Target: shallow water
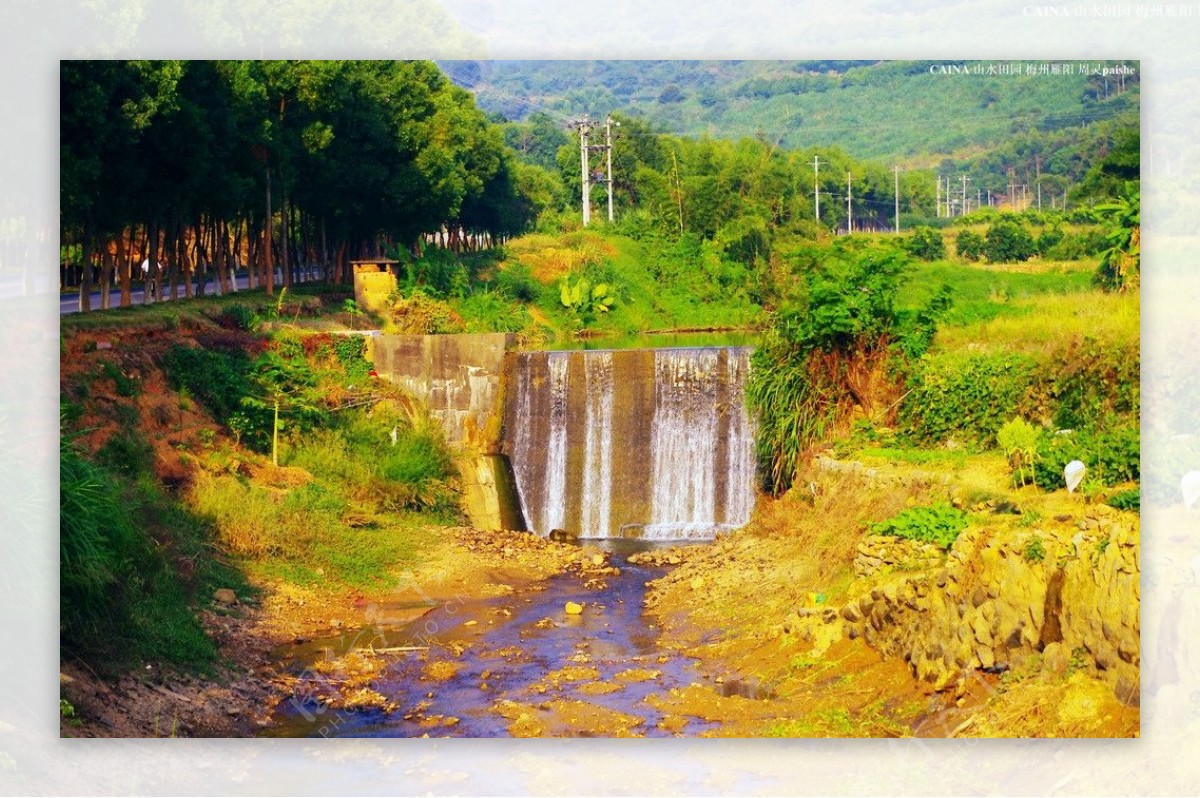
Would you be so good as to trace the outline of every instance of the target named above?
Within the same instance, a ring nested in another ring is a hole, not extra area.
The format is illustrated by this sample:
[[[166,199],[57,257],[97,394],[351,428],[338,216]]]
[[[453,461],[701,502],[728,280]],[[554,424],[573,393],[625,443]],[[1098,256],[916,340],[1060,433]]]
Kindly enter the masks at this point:
[[[438,604],[416,620],[393,630],[380,628],[357,630],[333,638],[287,647],[277,652],[296,674],[307,680],[322,678],[307,666],[320,657],[337,657],[354,648],[429,647],[427,651],[387,653],[389,664],[383,676],[373,681],[373,688],[401,707],[391,714],[379,710],[341,711],[297,698],[280,703],[267,736],[436,736],[477,737],[507,736],[510,721],[493,710],[495,703],[506,699],[531,705],[530,711],[551,715],[546,703],[559,698],[579,700],[639,717],[643,722],[630,730],[648,736],[671,736],[656,726],[663,716],[643,701],[646,696],[702,680],[696,659],[660,649],[659,632],[642,613],[646,581],[660,576],[666,569],[629,565],[624,559],[630,554],[653,546],[634,540],[584,541],[612,551],[611,562],[622,570],[619,576],[606,576],[604,589],[587,590],[576,576],[564,575],[548,579],[540,590],[521,590],[510,596],[474,600],[456,599]],[[615,674],[635,668],[658,671],[656,679],[620,683],[622,689],[602,695],[579,694],[578,688],[592,681],[615,682]],[[598,669],[600,678],[558,684],[545,680],[546,674],[574,664]],[[427,679],[427,661],[446,660],[459,664],[458,672],[446,682]],[[563,610],[567,600],[585,605],[582,615],[568,617]],[[692,719],[685,732],[691,736],[710,726]],[[458,718],[453,726],[430,725],[437,716]],[[588,730],[563,727],[556,733],[583,736]]]

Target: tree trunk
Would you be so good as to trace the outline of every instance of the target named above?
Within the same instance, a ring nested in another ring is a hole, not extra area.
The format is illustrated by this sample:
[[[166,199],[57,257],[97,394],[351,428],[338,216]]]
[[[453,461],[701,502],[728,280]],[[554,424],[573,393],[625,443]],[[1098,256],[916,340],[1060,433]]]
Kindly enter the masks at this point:
[[[130,245],[126,246],[126,232],[124,229],[117,237],[118,280],[120,287],[120,307],[129,307],[132,303],[131,295],[132,287],[132,271],[131,267],[133,250],[133,242],[134,230],[132,225],[128,231]]]
[[[82,269],[81,274],[78,303],[80,312],[91,312],[91,299],[90,295],[92,286],[91,270],[92,243],[90,226],[85,226],[81,246]]]
[[[291,229],[288,196],[285,186],[282,193],[280,236],[280,261],[282,282],[285,289],[292,286],[292,276],[291,267],[293,262],[289,252],[289,241]]]

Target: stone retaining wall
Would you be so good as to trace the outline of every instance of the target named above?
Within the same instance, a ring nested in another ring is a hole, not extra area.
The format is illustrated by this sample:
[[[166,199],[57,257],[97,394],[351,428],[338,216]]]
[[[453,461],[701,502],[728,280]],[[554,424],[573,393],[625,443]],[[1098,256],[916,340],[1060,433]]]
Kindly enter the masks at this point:
[[[1027,657],[1040,653],[1045,666],[1062,672],[1072,665],[1090,667],[1112,685],[1120,701],[1137,705],[1140,681],[1140,530],[1137,516],[1104,506],[1088,507],[1082,517],[1048,521],[1035,528],[997,531],[981,528],[969,528],[936,566],[926,546],[892,538],[864,538],[855,565],[856,573],[868,577],[873,587],[837,608],[798,611],[798,626],[808,638],[828,637],[828,631],[816,632],[813,624],[840,625],[842,634],[862,638],[886,656],[904,657],[918,678],[931,682],[939,691],[953,685],[972,669],[999,671],[1018,665]]]

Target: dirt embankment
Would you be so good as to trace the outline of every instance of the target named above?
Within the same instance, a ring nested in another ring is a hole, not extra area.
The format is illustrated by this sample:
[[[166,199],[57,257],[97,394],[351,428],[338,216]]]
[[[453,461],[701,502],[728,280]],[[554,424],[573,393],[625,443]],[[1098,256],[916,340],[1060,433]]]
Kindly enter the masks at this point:
[[[701,685],[667,700],[726,721],[720,733],[795,736],[1137,736],[1137,517],[1065,495],[1011,491],[1011,497],[970,506],[971,526],[948,553],[866,534],[867,522],[888,517],[906,504],[951,499],[962,505],[964,492],[956,480],[903,479],[900,471],[870,474],[851,469],[811,474],[812,480],[778,500],[764,500],[751,527],[707,547],[656,553],[681,565],[651,585],[646,604],[665,628],[671,645],[687,646],[710,670],[726,672],[725,684]],[[729,706],[730,680],[736,692],[773,696],[752,712],[749,705]],[[1065,586],[1055,587],[1054,574],[1062,572]]]

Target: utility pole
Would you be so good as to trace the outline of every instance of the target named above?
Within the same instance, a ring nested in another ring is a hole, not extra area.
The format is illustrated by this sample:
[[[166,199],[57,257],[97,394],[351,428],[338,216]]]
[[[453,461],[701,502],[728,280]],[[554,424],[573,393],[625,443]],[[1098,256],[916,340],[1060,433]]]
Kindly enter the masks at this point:
[[[847,235],[852,234],[853,230],[852,209],[852,191],[851,187],[852,177],[849,171],[847,173]]]
[[[588,134],[591,128],[589,120],[585,116],[583,119],[571,122],[570,126],[578,128],[580,134],[581,156],[582,188],[581,197],[583,225],[587,226],[590,221],[590,173],[588,159],[589,148],[588,143]]]
[[[616,122],[609,116],[605,120],[606,134],[607,174],[608,204],[608,220],[610,223],[614,221],[613,198],[612,155],[612,127],[614,124],[619,126],[620,122]]]
[[[970,178],[965,175],[961,175],[962,187],[962,198],[963,206],[961,210],[960,216],[966,215],[968,210],[968,201],[966,185]]]
[[[1037,197],[1038,211],[1042,210],[1040,183],[1040,157],[1035,155],[1035,169],[1037,192]]]
[[[976,207],[981,209],[982,205],[982,190],[977,187],[977,196]]]
[[[942,215],[942,204],[941,195],[942,179],[940,173],[937,177],[936,213],[936,215],[939,219]]]
[[[895,228],[895,233],[900,234],[899,209],[899,185],[898,180],[899,166],[894,164],[894,206]]]
[[[818,179],[819,171],[819,157],[814,155],[813,163],[814,173],[814,195],[815,221],[820,222],[819,185]]]

